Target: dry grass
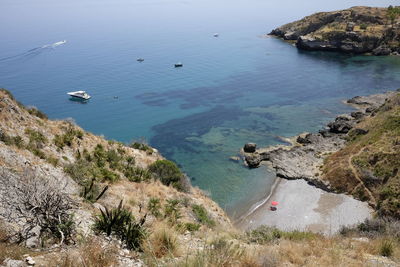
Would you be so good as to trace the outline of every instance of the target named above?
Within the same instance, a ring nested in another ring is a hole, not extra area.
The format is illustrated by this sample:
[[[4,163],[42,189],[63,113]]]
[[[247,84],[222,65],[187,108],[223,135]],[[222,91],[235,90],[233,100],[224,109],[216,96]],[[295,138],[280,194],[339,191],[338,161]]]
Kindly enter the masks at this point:
[[[0,220],[0,262],[1,264],[4,260],[8,258],[18,260],[23,260],[23,255],[26,254],[35,255],[39,254],[37,252],[33,252],[21,245],[13,244],[8,242],[9,236],[10,238],[10,234],[7,230],[7,228]]]
[[[158,230],[151,234],[149,238],[144,241],[144,250],[146,254],[152,258],[175,257],[180,255],[180,250],[176,232],[172,229],[168,228],[166,225],[158,224]]]
[[[80,266],[85,267],[106,267],[115,266],[117,263],[117,258],[116,256],[118,252],[116,247],[111,245],[102,245],[101,241],[94,239],[89,239],[86,243],[79,247],[79,251],[72,251],[64,256],[59,266],[66,267],[76,267]]]

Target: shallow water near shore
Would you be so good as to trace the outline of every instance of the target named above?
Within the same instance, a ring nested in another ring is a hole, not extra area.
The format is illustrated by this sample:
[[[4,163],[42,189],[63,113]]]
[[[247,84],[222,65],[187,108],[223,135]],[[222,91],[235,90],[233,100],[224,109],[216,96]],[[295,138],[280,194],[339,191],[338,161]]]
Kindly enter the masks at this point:
[[[23,104],[36,106],[53,118],[72,118],[86,130],[123,142],[144,138],[165,156],[175,161],[191,178],[192,184],[206,191],[235,219],[246,212],[268,194],[275,179],[274,175],[264,167],[250,171],[239,163],[228,160],[247,142],[255,142],[260,146],[274,145],[281,142],[278,136],[292,136],[305,131],[316,131],[338,114],[348,112],[351,108],[342,104],[342,100],[353,96],[377,93],[398,88],[400,83],[400,57],[342,56],[334,53],[303,52],[280,40],[262,35],[276,27],[315,12],[347,8],[356,5],[389,6],[397,1],[337,1],[330,3],[315,1],[304,3],[286,0],[279,3],[258,0],[242,1],[179,1],[109,0],[59,1],[39,0],[34,2],[4,0],[1,5],[3,11],[0,50],[0,86],[9,89]],[[87,103],[70,101],[65,93],[74,90],[86,90],[94,97]],[[173,64],[182,61],[184,68],[174,69]],[[146,59],[141,64],[135,60],[140,57]],[[218,38],[212,37],[216,31],[220,34]]]

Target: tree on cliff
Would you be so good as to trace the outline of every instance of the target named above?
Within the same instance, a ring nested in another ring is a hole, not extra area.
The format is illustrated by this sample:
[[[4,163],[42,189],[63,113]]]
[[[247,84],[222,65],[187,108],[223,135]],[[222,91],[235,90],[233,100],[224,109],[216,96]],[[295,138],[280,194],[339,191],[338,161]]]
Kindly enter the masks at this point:
[[[400,7],[394,7],[390,5],[387,10],[387,17],[390,21],[391,23],[392,28],[394,24],[394,23],[399,16],[400,14]]]

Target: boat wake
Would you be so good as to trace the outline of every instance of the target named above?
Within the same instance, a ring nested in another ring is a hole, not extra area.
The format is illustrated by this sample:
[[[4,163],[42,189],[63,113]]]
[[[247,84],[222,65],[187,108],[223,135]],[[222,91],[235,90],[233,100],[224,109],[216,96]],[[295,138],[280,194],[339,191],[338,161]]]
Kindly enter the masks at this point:
[[[11,60],[25,59],[33,57],[38,55],[42,53],[47,51],[51,51],[57,47],[62,45],[66,44],[67,41],[65,40],[57,42],[51,44],[47,44],[39,47],[34,48],[22,53],[16,55],[3,58],[0,59],[0,62]]]

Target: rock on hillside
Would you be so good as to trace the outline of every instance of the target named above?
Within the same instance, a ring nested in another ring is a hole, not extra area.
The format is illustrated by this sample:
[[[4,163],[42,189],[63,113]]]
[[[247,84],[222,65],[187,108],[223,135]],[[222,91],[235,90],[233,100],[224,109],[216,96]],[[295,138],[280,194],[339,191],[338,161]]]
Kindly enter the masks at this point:
[[[387,8],[362,7],[360,6],[344,10],[329,12],[320,12],[291,23],[289,23],[273,30],[270,35],[278,36],[285,40],[294,41],[299,49],[310,50],[336,51],[356,54],[363,53],[372,53],[375,55],[383,55],[396,54],[400,53],[400,27],[396,19],[392,24],[387,15]]]

